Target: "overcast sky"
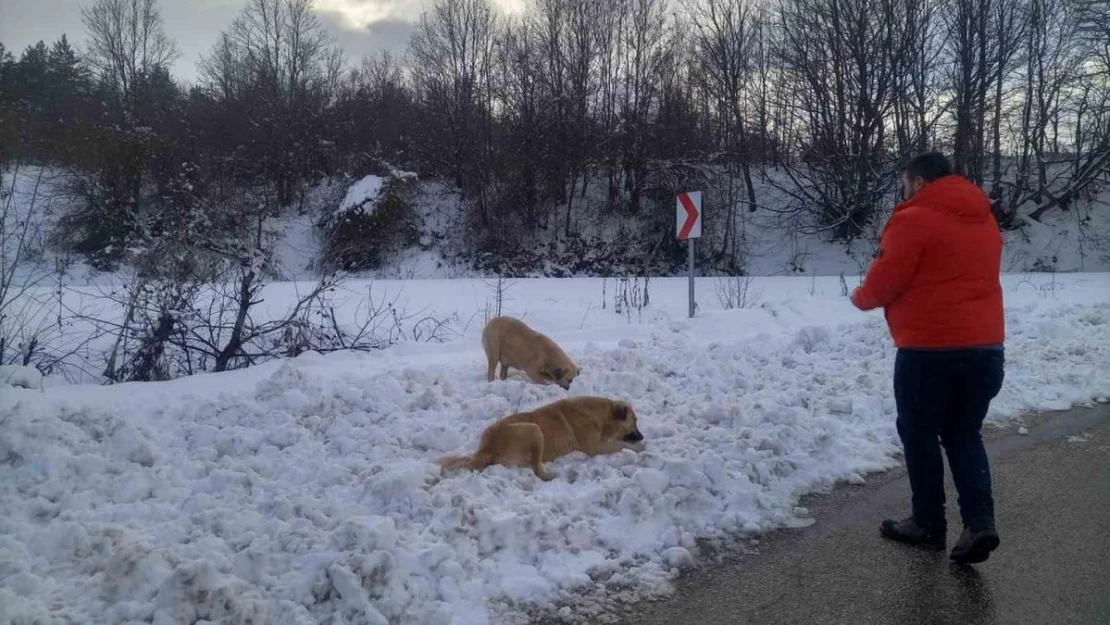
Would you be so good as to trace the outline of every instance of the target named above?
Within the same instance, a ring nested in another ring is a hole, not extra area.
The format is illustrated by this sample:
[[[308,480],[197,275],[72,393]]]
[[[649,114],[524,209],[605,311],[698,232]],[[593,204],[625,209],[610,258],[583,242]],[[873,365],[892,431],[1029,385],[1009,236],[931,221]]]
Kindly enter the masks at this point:
[[[352,60],[385,49],[399,53],[405,50],[412,26],[423,10],[432,6],[435,0],[314,0],[317,12],[322,22]],[[172,71],[183,80],[194,81],[196,61],[209,52],[218,35],[234,18],[245,4],[247,0],[161,0],[160,4],[167,32],[176,42],[181,54]],[[80,47],[84,44],[84,28],[81,22],[81,8],[90,0],[0,0],[0,42],[17,56],[28,46],[40,40],[50,43],[65,33],[73,44]],[[525,0],[492,0],[507,11],[519,11]]]

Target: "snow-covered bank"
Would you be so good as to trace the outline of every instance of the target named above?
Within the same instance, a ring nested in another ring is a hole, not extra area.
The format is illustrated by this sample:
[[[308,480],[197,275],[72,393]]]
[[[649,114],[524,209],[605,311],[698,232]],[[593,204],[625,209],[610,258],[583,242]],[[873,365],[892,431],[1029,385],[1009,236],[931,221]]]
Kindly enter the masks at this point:
[[[788,199],[761,177],[756,183],[768,210],[736,213],[735,231],[743,240],[737,260],[751,276],[830,276],[857,274],[866,268],[887,214],[878,215],[859,239],[850,244],[828,240],[827,231],[816,229],[801,215],[783,215]],[[63,170],[23,165],[17,173],[0,175],[0,207],[5,206],[4,194],[13,192],[8,230],[30,214],[36,240],[16,276],[17,284],[25,278],[76,286],[121,284],[132,272],[126,265],[114,273],[97,273],[77,254],[63,253],[46,243],[63,216],[72,212],[78,201],[69,189],[71,175]],[[1110,271],[1110,202],[1104,194],[1075,204],[1071,210],[1051,210],[1038,220],[1025,219],[1023,228],[1004,232],[1004,272],[1041,272]],[[391,251],[383,265],[362,275],[368,278],[401,279],[443,279],[488,277],[494,273],[477,269],[480,255],[467,236],[466,204],[458,191],[442,181],[431,179],[416,183],[412,205],[419,228],[418,245]],[[273,252],[276,273],[284,280],[316,280],[324,247],[319,226],[343,211],[372,205],[382,191],[385,178],[370,176],[359,179],[325,178],[306,188],[301,201],[281,215],[269,219],[265,227],[274,235]],[[628,268],[600,261],[578,266],[585,256],[630,243],[628,238],[649,228],[654,215],[619,216],[604,208],[608,201],[603,185],[592,185],[587,198],[575,202],[570,213],[575,236],[568,240],[564,228],[552,227],[533,234],[529,246],[544,263],[531,267],[527,275],[611,275],[636,271],[641,266],[628,257]],[[723,217],[709,209],[706,216],[705,250],[719,244]],[[394,180],[415,180],[414,173],[392,171]]]
[[[595,459],[571,456],[553,464],[560,478],[543,484],[526,469],[497,468],[442,477],[431,461],[445,453],[468,451],[491,419],[566,395],[559,388],[528,385],[519,376],[488,384],[477,338],[490,291],[481,281],[431,281],[375,285],[402,292],[406,307],[457,318],[458,340],[443,344],[406,343],[371,354],[308,355],[240,371],[153,384],[0,389],[0,618],[0,623],[25,622],[419,623],[508,623],[537,610],[586,621],[599,604],[575,602],[582,594],[639,596],[665,589],[677,569],[697,557],[695,539],[811,523],[796,505],[799,495],[894,465],[898,449],[889,379],[893,354],[880,315],[856,313],[841,295],[838,279],[753,280],[754,308],[724,311],[716,303],[714,280],[699,281],[701,314],[686,320],[685,280],[651,280],[649,306],[621,316],[612,312],[614,281],[578,279],[517,281],[505,293],[504,312],[522,317],[566,346],[584,370],[569,394],[602,394],[634,402],[648,450]],[[1007,381],[991,413],[997,422],[1024,410],[1058,408],[1110,394],[1110,274],[1007,276]],[[265,297],[280,309],[284,285],[273,285]]]

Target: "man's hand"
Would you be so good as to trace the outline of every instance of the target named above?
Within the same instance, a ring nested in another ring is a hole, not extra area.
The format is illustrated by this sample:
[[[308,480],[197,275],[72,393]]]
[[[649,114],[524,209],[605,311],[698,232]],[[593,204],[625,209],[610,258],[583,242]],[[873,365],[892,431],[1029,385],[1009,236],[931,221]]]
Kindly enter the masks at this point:
[[[865,312],[884,307],[886,304],[876,300],[871,296],[866,288],[866,281],[865,284],[854,289],[850,297],[852,304],[858,309]]]
[[[857,297],[859,293],[859,287],[856,287],[852,292],[850,296],[850,301],[857,309],[864,310],[859,301]]]

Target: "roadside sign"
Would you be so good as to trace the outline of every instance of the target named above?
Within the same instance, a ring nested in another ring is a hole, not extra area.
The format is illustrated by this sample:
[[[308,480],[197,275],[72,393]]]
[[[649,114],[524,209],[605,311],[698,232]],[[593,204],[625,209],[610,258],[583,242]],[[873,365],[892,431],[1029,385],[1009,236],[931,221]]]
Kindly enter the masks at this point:
[[[676,219],[677,239],[683,240],[700,238],[702,231],[702,193],[698,191],[678,193],[676,205]]]
[[[695,313],[695,263],[694,240],[701,237],[702,231],[702,193],[698,191],[677,193],[676,210],[676,235],[678,240],[685,240],[688,244],[689,311],[689,317],[693,317]]]

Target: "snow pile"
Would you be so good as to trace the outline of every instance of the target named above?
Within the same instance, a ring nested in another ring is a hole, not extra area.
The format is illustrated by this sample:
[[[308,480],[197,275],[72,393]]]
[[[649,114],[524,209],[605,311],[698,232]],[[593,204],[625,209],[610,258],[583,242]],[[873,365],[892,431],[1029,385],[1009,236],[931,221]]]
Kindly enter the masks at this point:
[[[38,389],[43,387],[43,375],[34,367],[18,365],[0,365],[0,387],[6,386],[17,387],[27,389]]]
[[[568,395],[559,388],[530,385],[517,376],[487,384],[476,322],[456,344],[405,344],[374,354],[311,354],[238,372],[144,385],[4,390],[0,399],[0,622],[134,622],[483,624],[517,622],[538,611],[591,622],[604,603],[582,604],[582,595],[640,597],[666,589],[671,578],[698,558],[696,539],[811,525],[798,496],[893,466],[899,451],[890,386],[893,353],[880,316],[855,313],[840,295],[803,294],[814,285],[804,279],[766,282],[764,305],[748,310],[707,310],[694,320],[683,319],[685,281],[652,281],[654,308],[643,325],[598,309],[591,281],[527,281],[510,290],[516,312],[566,346],[583,370],[568,394],[599,394],[632,401],[647,439],[647,450],[591,459],[576,455],[552,463],[558,479],[541,483],[527,469],[492,467],[484,472],[442,475],[432,461],[445,453],[469,452],[490,420]],[[1110,392],[1110,276],[1075,276],[1052,287],[1008,281],[1008,381],[992,412],[995,421],[1025,410],[1091,401]],[[466,304],[483,293],[474,283],[410,283],[409,297],[468,314]]]

